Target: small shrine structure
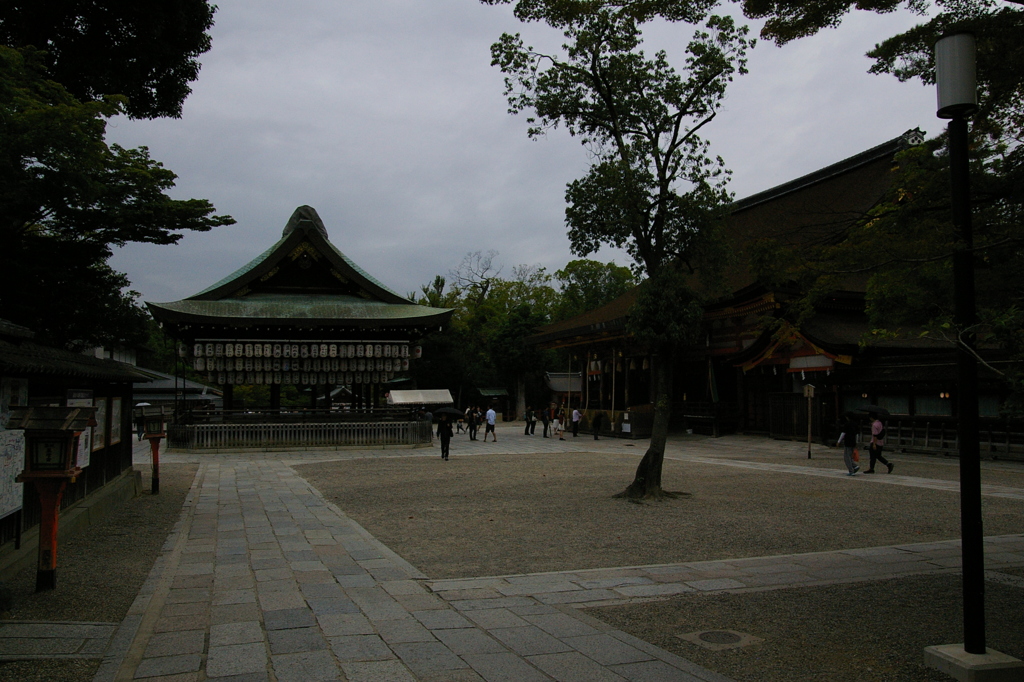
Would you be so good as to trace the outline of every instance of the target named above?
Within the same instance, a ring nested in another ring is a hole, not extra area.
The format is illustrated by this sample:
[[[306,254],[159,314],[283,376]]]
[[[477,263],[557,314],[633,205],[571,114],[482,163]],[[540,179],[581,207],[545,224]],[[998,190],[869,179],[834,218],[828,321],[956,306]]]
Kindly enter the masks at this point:
[[[419,352],[414,343],[425,332],[443,327],[454,311],[418,305],[393,291],[364,271],[329,241],[325,225],[312,207],[302,205],[292,214],[278,242],[250,262],[212,286],[181,301],[146,304],[167,333],[179,343],[179,355],[209,382],[222,387],[224,408],[213,415],[179,418],[168,434],[172,447],[272,447],[358,444],[419,438],[410,434],[381,436],[378,421],[396,422],[394,411],[380,410],[388,384],[409,369]],[[233,411],[235,386],[269,384],[270,411]],[[281,386],[299,384],[311,392],[310,411],[281,410]],[[340,387],[349,398],[344,411],[333,409],[332,398]],[[354,419],[365,424],[363,430],[322,426],[327,423],[350,422]],[[297,422],[322,424],[320,428],[283,428]],[[239,422],[249,422],[251,429],[236,428]]]

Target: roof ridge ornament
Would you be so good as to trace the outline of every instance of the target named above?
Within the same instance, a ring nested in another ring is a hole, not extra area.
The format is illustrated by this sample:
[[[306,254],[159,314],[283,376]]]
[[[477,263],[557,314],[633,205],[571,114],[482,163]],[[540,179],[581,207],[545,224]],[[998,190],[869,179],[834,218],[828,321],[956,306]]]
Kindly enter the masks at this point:
[[[290,217],[282,233],[282,238],[286,238],[296,229],[300,227],[307,227],[312,226],[322,235],[324,239],[329,241],[328,233],[323,222],[314,208],[308,205],[304,205],[297,208]]]

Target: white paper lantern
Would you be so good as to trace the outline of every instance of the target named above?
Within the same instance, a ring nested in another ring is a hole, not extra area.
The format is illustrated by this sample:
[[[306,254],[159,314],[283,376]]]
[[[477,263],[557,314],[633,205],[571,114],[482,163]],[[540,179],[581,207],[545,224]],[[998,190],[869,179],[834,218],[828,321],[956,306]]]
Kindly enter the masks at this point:
[[[283,350],[281,344],[273,344],[273,358],[281,358]]]
[[[263,354],[263,348],[262,344],[253,344],[253,356],[258,358],[262,358]]]
[[[338,348],[337,344],[330,344],[329,349],[329,356],[332,358],[336,358],[338,355]]]
[[[224,351],[225,351],[223,343],[216,343],[215,346],[215,356],[219,358],[224,356]]]
[[[311,344],[309,351],[310,357],[314,358],[318,358],[320,354],[319,351],[319,344]]]
[[[214,357],[214,343],[206,343],[205,346],[205,355],[208,357]]]
[[[194,368],[198,371],[204,371],[206,365],[205,358],[201,357],[194,358]]]

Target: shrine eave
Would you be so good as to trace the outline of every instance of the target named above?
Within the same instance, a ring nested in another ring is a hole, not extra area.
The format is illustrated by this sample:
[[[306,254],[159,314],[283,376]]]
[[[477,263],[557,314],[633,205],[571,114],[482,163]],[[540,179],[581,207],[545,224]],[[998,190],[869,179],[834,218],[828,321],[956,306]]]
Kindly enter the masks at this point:
[[[414,304],[398,304],[354,299],[341,301],[277,301],[270,303],[263,301],[248,301],[243,299],[211,301],[187,299],[181,301],[162,303],[146,302],[154,318],[161,322],[176,325],[249,326],[255,324],[274,326],[314,326],[348,328],[427,328],[446,324],[454,311],[448,309],[432,308]]]

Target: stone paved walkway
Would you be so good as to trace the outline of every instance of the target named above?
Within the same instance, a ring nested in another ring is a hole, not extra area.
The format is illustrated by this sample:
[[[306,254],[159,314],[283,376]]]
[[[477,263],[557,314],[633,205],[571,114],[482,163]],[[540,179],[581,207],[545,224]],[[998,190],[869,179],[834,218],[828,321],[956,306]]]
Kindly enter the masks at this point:
[[[432,581],[325,500],[292,470],[291,463],[371,457],[436,457],[436,451],[427,449],[286,453],[233,453],[210,456],[166,452],[161,461],[199,461],[200,467],[179,520],[124,622],[117,624],[53,624],[9,623],[0,628],[0,655],[85,656],[107,651],[95,680],[278,680],[574,681],[631,680],[727,681],[722,677],[587,616],[581,608],[651,599],[687,592],[739,592],[959,571],[959,541],[732,560]],[[758,439],[708,441],[723,457],[696,455],[679,443],[670,444],[666,457],[723,466],[748,467],[782,474],[845,477],[844,470],[742,460],[791,451],[795,445]],[[570,451],[621,451],[631,445],[620,440],[524,438],[510,427],[499,428],[499,443],[455,443],[457,455]],[[987,579],[1019,585],[1023,580],[999,569],[1024,566],[1024,534],[985,539]],[[849,478],[856,485],[896,485],[956,490],[956,482],[897,475]],[[985,485],[983,494],[1024,500],[1024,489]],[[148,461],[148,447],[135,448],[139,462]],[[646,443],[636,443],[637,457]]]
[[[165,552],[122,625],[96,680],[150,679],[173,675],[175,680],[240,679],[289,681],[332,680],[687,680],[724,681],[722,677],[560,605],[527,595],[453,600],[437,595],[420,573],[326,501],[283,462],[202,463],[180,521],[165,546]]]

